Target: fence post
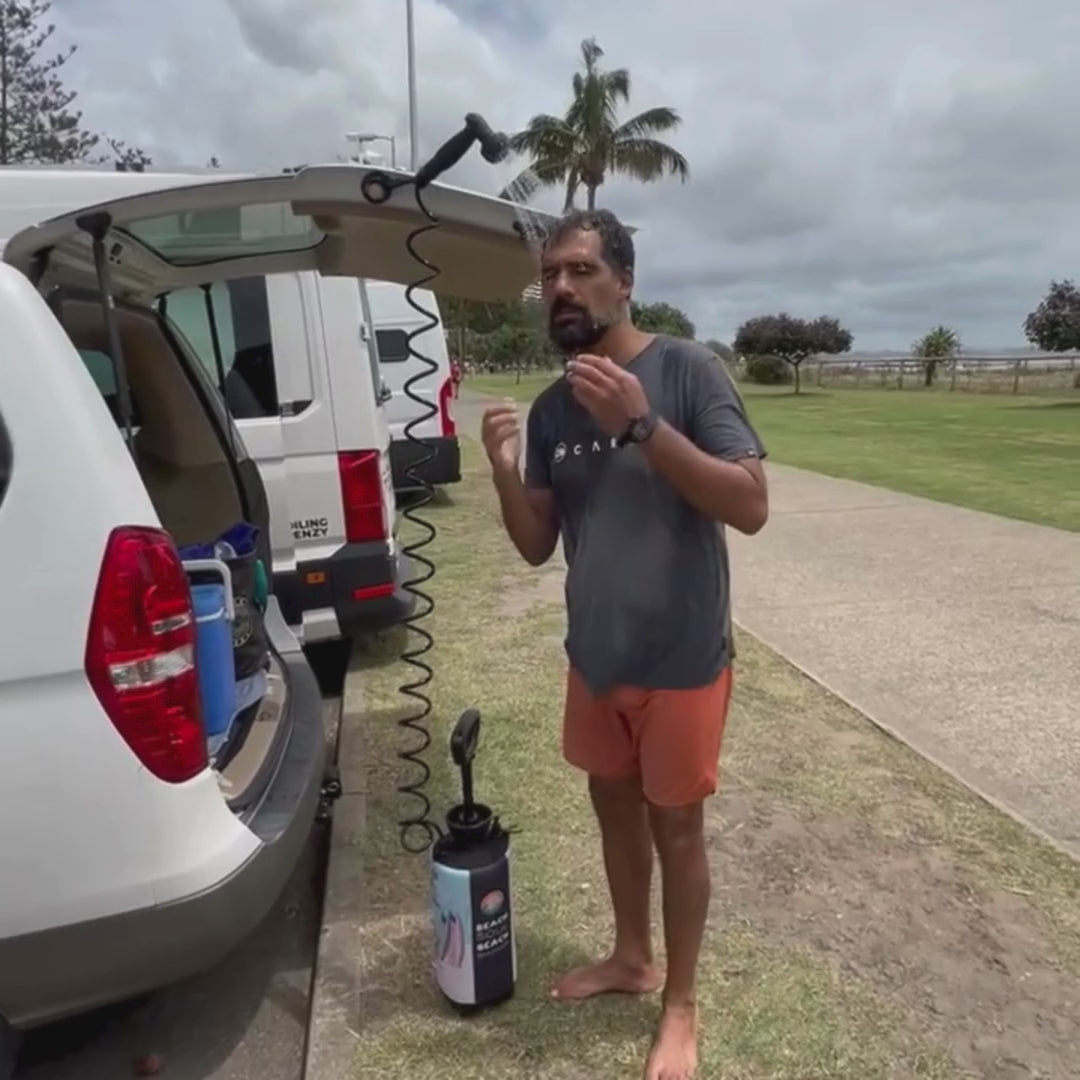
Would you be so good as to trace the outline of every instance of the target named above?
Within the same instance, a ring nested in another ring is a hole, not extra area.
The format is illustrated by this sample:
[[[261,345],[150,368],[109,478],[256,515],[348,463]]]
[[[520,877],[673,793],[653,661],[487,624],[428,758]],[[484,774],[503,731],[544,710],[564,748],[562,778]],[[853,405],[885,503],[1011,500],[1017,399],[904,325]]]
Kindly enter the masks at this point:
[[[1013,395],[1018,393],[1020,377],[1021,365],[1022,361],[1018,358],[1014,365],[1014,374],[1012,391]]]
[[[858,389],[861,383],[862,367],[862,360],[856,361],[855,374],[855,387]]]
[[[954,357],[952,361],[950,373],[950,383],[949,387],[950,391],[954,391],[956,387],[956,382],[958,362],[958,358]]]
[[[823,372],[823,361],[819,360],[817,367],[816,385],[820,388],[822,386]]]
[[[906,363],[905,359],[900,359],[898,362],[897,388],[902,390],[904,385],[904,378]]]

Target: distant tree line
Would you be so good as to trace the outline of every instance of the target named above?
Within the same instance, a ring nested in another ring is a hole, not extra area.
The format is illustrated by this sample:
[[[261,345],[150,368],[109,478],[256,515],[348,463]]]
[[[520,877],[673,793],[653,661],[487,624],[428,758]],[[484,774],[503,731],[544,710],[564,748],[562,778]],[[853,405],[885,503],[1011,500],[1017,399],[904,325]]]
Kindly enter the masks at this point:
[[[544,311],[539,303],[527,300],[497,303],[482,303],[442,295],[439,304],[451,356],[474,370],[523,372],[557,368],[562,356],[550,344]],[[696,326],[680,308],[665,302],[644,303],[635,301],[631,306],[635,325],[646,331],[693,339],[696,333]],[[716,349],[726,349],[721,343],[710,343]]]

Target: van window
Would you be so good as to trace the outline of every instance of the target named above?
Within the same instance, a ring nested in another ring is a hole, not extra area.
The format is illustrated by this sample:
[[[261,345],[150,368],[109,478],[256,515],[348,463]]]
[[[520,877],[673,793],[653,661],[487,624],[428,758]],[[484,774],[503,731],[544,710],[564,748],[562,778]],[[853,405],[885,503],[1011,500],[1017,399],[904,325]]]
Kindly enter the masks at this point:
[[[116,373],[111,357],[104,351],[79,349],[79,353],[82,359],[118,426],[122,426],[122,419],[120,415]],[[132,390],[132,425],[136,428],[141,426],[141,416],[137,401]]]
[[[255,276],[214,283],[210,290],[215,322],[221,348],[225,385],[220,386],[204,292],[200,287],[168,293],[165,309],[167,319],[188,343],[208,373],[214,385],[221,389],[234,420],[278,416],[280,411],[275,373],[268,300],[265,277]]]
[[[380,363],[400,363],[409,359],[408,335],[404,330],[396,329],[381,329],[376,331],[376,341]]]

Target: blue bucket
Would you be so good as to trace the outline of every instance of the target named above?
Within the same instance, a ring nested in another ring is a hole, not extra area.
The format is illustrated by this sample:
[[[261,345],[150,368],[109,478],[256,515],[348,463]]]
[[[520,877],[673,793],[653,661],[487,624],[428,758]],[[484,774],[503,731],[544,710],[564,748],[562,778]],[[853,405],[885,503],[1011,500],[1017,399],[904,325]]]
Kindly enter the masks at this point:
[[[206,734],[209,739],[224,734],[228,729],[236,709],[236,685],[232,633],[228,613],[225,585],[217,584],[201,584],[190,587],[196,619],[196,661]]]

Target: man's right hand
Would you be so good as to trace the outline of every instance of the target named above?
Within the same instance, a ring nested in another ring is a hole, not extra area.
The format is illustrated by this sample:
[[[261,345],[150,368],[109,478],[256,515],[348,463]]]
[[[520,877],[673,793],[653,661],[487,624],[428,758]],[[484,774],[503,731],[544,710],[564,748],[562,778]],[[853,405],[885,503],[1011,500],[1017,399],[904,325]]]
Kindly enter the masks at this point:
[[[495,472],[517,472],[521,454],[521,426],[519,408],[512,399],[506,399],[502,403],[491,406],[485,410],[482,422],[482,443]]]

